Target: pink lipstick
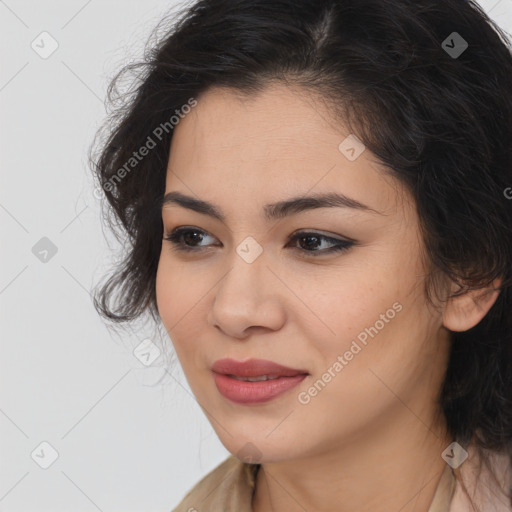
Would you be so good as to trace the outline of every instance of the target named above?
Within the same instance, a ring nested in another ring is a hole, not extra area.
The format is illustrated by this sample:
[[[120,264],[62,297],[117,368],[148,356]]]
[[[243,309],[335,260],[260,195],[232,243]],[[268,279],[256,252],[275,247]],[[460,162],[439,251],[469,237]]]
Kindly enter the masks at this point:
[[[212,367],[215,381],[218,391],[226,398],[236,403],[249,405],[267,402],[273,399],[298,385],[309,374],[306,370],[289,368],[271,361],[256,359],[252,359],[242,362],[231,359],[222,359],[215,362]]]

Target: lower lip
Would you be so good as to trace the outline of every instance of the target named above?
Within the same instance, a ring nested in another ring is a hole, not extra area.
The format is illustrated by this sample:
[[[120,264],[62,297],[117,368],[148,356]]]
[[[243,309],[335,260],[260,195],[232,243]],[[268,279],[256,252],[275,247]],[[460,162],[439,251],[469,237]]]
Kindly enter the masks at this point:
[[[273,399],[298,385],[308,375],[304,374],[291,377],[282,377],[272,380],[252,382],[238,380],[223,374],[214,373],[214,377],[217,388],[224,397],[236,403],[243,404],[254,404],[266,402]]]

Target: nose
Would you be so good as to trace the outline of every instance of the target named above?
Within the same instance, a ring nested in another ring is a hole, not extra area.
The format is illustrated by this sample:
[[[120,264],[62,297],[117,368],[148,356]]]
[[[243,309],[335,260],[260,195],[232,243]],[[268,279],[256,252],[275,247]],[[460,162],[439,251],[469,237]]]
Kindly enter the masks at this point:
[[[274,331],[280,329],[285,321],[285,294],[287,290],[276,276],[277,270],[270,265],[262,255],[250,264],[236,254],[230,269],[220,281],[215,291],[213,302],[208,314],[208,323],[221,331],[227,336],[243,340],[256,331]]]

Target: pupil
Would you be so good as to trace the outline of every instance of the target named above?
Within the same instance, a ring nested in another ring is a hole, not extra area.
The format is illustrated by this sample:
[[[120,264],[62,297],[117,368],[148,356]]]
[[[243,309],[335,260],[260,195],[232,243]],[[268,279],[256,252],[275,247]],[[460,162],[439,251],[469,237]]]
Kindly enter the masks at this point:
[[[192,246],[194,241],[194,236],[193,236],[194,234],[196,238],[195,242],[203,240],[202,239],[202,235],[199,233],[195,231],[190,231],[186,233],[185,232],[184,239],[185,237],[185,242],[188,243],[187,237],[188,238],[192,237]]]
[[[313,248],[318,246],[318,237],[313,235],[308,235],[310,236],[306,236],[302,237],[302,240],[307,240],[306,244],[307,248]],[[315,242],[311,243],[312,240],[316,241],[316,244]]]

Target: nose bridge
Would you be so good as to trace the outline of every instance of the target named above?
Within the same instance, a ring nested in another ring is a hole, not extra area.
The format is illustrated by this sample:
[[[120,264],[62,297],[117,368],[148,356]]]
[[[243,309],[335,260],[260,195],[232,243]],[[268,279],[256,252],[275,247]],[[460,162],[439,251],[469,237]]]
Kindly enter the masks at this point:
[[[260,244],[256,247],[257,241],[244,240],[234,250],[229,261],[230,268],[224,278],[220,281],[216,296],[217,303],[226,299],[236,299],[239,305],[250,304],[255,305],[260,295],[264,293],[265,283],[271,273],[267,268],[268,263],[263,253],[263,249]]]
[[[259,326],[277,329],[282,319],[282,314],[276,295],[276,289],[275,277],[268,267],[269,263],[261,246],[254,239],[246,238],[235,249],[229,262],[230,267],[227,273],[220,281],[216,290],[209,315],[209,320],[231,336],[243,336],[243,331],[248,327]]]

